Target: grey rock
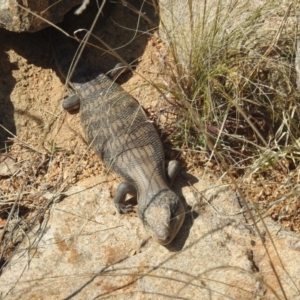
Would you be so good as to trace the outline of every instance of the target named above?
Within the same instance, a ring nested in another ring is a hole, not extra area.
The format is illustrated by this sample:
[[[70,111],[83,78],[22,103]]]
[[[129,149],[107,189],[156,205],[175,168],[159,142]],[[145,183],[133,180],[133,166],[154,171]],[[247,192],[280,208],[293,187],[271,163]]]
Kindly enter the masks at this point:
[[[70,0],[58,1],[54,0],[36,1],[29,1],[21,0],[23,1],[11,0],[0,0],[0,26],[8,30],[18,32],[26,31],[33,32],[40,30],[48,26],[48,23],[45,22],[40,18],[35,15],[37,15],[53,23],[58,23],[62,21],[65,13],[78,4],[82,3],[82,0]]]
[[[48,299],[63,299],[73,296],[73,299],[93,299],[99,297],[114,299],[167,299],[171,298],[184,299],[222,299],[228,297],[235,299],[258,299],[266,290],[257,278],[251,255],[253,250],[252,241],[254,237],[246,225],[234,193],[225,186],[219,186],[206,179],[202,179],[191,187],[183,187],[182,191],[187,203],[187,213],[186,220],[180,233],[167,248],[158,244],[146,234],[136,214],[126,215],[115,214],[108,185],[104,183],[105,178],[98,177],[98,185],[89,188],[91,184],[87,181],[81,183],[67,193],[71,195],[53,207],[49,221],[36,228],[20,246],[0,277],[0,290],[4,299],[31,299],[35,297],[41,300],[46,294]]]

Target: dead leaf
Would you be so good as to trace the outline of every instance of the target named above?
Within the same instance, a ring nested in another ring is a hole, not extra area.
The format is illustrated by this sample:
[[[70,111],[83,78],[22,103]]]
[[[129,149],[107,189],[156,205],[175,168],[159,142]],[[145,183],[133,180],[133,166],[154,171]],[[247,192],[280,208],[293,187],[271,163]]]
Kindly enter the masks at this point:
[[[18,169],[17,164],[16,166],[16,161],[10,157],[6,157],[5,160],[0,163],[0,176],[10,176],[14,174]]]

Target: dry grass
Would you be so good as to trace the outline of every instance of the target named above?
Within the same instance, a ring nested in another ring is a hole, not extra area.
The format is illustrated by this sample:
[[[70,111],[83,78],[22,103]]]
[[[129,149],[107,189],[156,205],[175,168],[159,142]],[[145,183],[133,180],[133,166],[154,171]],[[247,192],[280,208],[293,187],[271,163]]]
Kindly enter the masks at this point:
[[[300,133],[299,128],[300,114],[294,62],[298,29],[297,18],[300,2],[295,0],[284,4],[280,1],[268,1],[263,4],[256,4],[251,1],[205,1],[200,4],[191,0],[183,7],[172,1],[163,1],[161,12],[164,17],[161,29],[166,48],[163,61],[166,85],[159,87],[167,93],[169,101],[173,102],[177,110],[178,118],[174,124],[173,143],[179,151],[191,152],[192,161],[199,161],[195,167],[211,165],[219,175],[226,179],[239,194],[254,224],[268,215],[285,227],[300,232],[299,173]],[[285,299],[285,294],[275,267],[270,259],[271,265]],[[263,241],[260,229],[256,227],[258,233]]]
[[[290,229],[300,232],[299,201],[299,133],[299,94],[296,87],[295,58],[297,27],[296,17],[299,6],[299,0],[284,4],[280,1],[268,1],[264,4],[255,6],[251,1],[220,1],[210,4],[206,0],[201,7],[194,1],[189,1],[189,8],[181,8],[176,12],[172,11],[176,6],[163,7],[163,15],[174,15],[170,22],[161,26],[166,46],[165,60],[163,60],[167,85],[160,87],[168,92],[169,98],[177,107],[178,117],[175,130],[172,136],[175,147],[197,155],[203,164],[213,162],[225,178],[227,174],[230,182],[234,179],[248,201],[255,201],[274,218]],[[194,11],[200,11],[197,17]]]

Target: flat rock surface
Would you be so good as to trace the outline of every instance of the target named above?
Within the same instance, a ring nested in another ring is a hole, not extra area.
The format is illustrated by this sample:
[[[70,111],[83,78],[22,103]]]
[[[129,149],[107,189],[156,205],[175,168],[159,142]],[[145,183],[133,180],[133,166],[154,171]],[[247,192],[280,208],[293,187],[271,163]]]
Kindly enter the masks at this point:
[[[135,213],[124,215],[115,214],[109,188],[104,177],[97,177],[97,184],[88,180],[83,181],[67,192],[68,197],[53,206],[49,218],[34,229],[20,246],[0,277],[0,290],[4,299],[44,299],[46,294],[48,299],[96,299],[100,298],[121,299],[226,299],[276,299],[276,294],[282,299],[281,293],[264,248],[257,237],[251,233],[251,227],[245,221],[235,195],[229,188],[218,183],[213,184],[211,178],[204,176],[191,186],[184,186],[191,176],[187,175],[177,181],[177,192],[184,195],[186,212],[186,220],[182,229],[172,243],[166,247],[161,246],[149,237]],[[282,266],[277,257],[269,237],[265,235],[265,245],[279,274],[289,299],[297,299],[300,275],[299,239],[277,231],[271,223],[271,234],[282,262]]]
[[[148,237],[136,215],[121,216],[114,213],[110,192],[105,182],[89,189],[89,184],[80,183],[70,191],[70,196],[54,206],[42,234],[38,234],[40,227],[36,228],[19,248],[14,257],[1,276],[1,290],[4,295],[8,293],[9,299],[29,299],[47,294],[47,299],[63,299],[73,295],[75,299],[91,299],[105,295],[123,299],[124,293],[137,299],[146,299],[150,297],[178,297],[198,299],[212,297],[217,300],[221,295],[231,295],[236,298],[253,299],[253,295],[259,294],[259,288],[253,277],[253,264],[247,255],[251,248],[251,234],[245,226],[242,215],[229,216],[239,211],[235,196],[225,187],[212,187],[205,181],[200,180],[194,187],[184,187],[183,190],[186,200],[187,219],[183,228],[173,243],[167,247],[162,247]],[[244,272],[251,274],[246,277]]]

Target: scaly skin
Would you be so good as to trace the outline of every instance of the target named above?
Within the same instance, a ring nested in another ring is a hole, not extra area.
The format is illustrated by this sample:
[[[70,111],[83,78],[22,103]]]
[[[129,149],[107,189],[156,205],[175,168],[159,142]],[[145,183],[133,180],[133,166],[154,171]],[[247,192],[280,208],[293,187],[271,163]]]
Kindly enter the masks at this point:
[[[184,220],[185,215],[183,206],[178,196],[169,188],[166,177],[164,151],[161,141],[153,125],[146,116],[142,108],[134,98],[106,76],[81,62],[77,67],[71,79],[71,85],[76,94],[64,101],[63,106],[67,111],[80,104],[80,116],[83,129],[92,148],[108,167],[121,175],[126,181],[118,187],[114,201],[117,209],[120,213],[126,213],[132,210],[131,206],[125,204],[126,193],[137,195],[138,207],[138,213],[143,223],[150,233],[160,244],[165,245],[171,242],[179,230]],[[62,74],[67,74],[75,52],[63,35],[50,28],[50,38],[54,53]],[[178,165],[173,161],[169,171],[170,179],[174,179]]]

